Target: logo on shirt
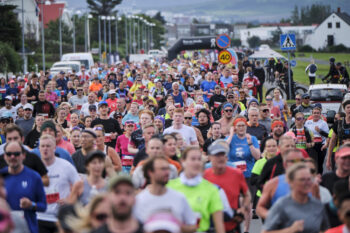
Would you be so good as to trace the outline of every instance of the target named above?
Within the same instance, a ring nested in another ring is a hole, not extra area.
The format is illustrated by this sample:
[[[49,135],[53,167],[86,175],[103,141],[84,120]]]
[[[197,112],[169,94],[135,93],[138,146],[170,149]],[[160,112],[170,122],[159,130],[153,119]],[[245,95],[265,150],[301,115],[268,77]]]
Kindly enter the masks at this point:
[[[22,181],[22,185],[23,189],[26,189],[27,185],[28,187],[28,182],[26,181]]]

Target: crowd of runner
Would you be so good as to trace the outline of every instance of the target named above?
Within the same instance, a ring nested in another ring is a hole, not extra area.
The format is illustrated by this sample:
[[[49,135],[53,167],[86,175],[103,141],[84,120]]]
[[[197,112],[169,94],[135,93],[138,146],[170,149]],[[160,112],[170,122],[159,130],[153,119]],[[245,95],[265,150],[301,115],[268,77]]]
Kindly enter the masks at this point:
[[[258,219],[263,222],[262,232],[350,232],[350,98],[342,101],[344,112],[339,112],[331,125],[322,115],[322,104],[311,103],[309,94],[296,95],[294,104],[290,108],[277,87],[271,96],[262,96],[266,72],[260,61],[243,60],[237,66],[223,65],[201,58],[197,60],[181,59],[170,62],[122,63],[110,66],[97,64],[89,69],[82,66],[80,72],[63,73],[53,76],[48,72],[32,73],[0,79],[1,108],[0,113],[0,232],[67,233],[168,232],[172,233],[211,232],[224,233],[249,232],[251,219]]]

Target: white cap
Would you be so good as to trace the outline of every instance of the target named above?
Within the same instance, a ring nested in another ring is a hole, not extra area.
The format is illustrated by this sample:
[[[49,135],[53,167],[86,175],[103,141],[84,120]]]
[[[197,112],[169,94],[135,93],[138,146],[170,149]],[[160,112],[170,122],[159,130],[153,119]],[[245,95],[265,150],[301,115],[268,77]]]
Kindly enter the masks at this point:
[[[111,95],[112,94],[116,94],[116,91],[114,90],[109,90],[108,94]]]
[[[29,103],[28,103],[24,105],[23,107],[24,111],[26,109],[31,109],[33,112],[33,105]]]
[[[5,99],[13,101],[11,100],[13,100],[12,96],[6,96]]]

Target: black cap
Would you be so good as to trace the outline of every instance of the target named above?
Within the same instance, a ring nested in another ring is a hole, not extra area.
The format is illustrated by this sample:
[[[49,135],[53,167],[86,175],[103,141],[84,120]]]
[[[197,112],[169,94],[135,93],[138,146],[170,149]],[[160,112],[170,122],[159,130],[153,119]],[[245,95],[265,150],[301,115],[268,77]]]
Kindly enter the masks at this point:
[[[335,61],[335,58],[333,57],[332,57],[328,60],[332,63],[336,62]]]
[[[89,153],[88,154],[85,161],[85,165],[87,165],[95,158],[99,158],[103,160],[104,160],[106,156],[105,153],[99,150],[95,150]]]
[[[97,108],[96,105],[92,104],[90,105],[89,105],[88,109],[90,110],[88,111],[95,110],[96,112]]]
[[[85,129],[81,132],[83,133],[87,133],[94,137],[96,140],[97,136],[94,131],[87,129]]]
[[[56,135],[57,133],[56,127],[53,121],[49,120],[50,121],[45,121],[42,125],[40,129],[41,134],[46,128],[51,128],[55,133]]]

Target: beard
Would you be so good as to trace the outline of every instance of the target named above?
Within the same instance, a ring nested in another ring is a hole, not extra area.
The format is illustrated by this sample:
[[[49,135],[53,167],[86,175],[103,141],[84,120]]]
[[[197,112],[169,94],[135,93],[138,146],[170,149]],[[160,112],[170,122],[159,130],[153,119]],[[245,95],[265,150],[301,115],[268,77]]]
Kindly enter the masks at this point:
[[[283,131],[281,132],[276,132],[278,131],[274,132],[274,135],[279,138],[280,137],[283,135]]]
[[[128,207],[128,210],[126,212],[122,213],[117,209],[119,209],[118,206],[112,206],[111,209],[112,215],[114,219],[121,221],[125,221],[131,217],[132,212],[132,208],[130,207]],[[121,202],[123,203],[120,203],[120,205],[126,205],[124,206],[128,205],[124,202]]]

